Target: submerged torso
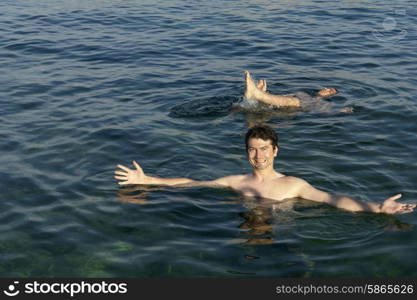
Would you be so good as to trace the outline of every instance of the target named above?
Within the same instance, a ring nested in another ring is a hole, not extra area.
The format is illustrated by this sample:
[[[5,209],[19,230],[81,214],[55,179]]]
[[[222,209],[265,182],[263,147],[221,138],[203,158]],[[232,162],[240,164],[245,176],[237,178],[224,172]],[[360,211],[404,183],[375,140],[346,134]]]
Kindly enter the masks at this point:
[[[269,179],[261,181],[257,180],[251,175],[240,175],[233,179],[231,183],[231,188],[238,192],[244,196],[247,197],[264,198],[268,199],[279,200],[278,201],[290,198],[297,197],[297,184],[295,184],[294,177],[287,176],[278,173],[274,178]]]

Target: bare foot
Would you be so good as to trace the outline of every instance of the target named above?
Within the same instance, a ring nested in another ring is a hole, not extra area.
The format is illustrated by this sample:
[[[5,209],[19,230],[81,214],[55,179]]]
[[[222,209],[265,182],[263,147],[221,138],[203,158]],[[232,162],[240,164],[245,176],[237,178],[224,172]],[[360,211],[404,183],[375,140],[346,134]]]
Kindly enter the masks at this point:
[[[263,86],[263,84],[262,80],[259,80],[256,84],[257,88],[261,90],[262,90]]]
[[[266,80],[262,80],[263,82],[263,90],[262,88],[263,92],[265,92],[266,94],[267,90],[267,85]]]
[[[249,72],[248,71],[244,71],[245,78],[246,84],[244,95],[245,98],[248,99],[254,99],[258,98],[255,96],[261,91],[255,84]]]
[[[259,80],[257,84],[258,89],[259,89],[264,92],[268,91],[267,90],[267,87],[266,80]]]

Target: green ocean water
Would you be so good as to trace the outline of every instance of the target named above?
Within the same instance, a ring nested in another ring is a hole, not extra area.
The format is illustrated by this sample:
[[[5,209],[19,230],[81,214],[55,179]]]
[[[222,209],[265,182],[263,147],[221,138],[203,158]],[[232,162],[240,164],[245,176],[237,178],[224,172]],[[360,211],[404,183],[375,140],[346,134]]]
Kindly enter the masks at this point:
[[[137,160],[148,174],[166,177],[187,177],[204,180],[251,171],[245,156],[243,137],[250,123],[266,123],[278,131],[281,149],[275,167],[280,172],[305,179],[318,188],[372,202],[379,202],[396,193],[402,193],[404,203],[417,202],[416,41],[416,11],[412,1],[362,3],[358,1],[194,1],[67,1],[58,4],[54,1],[7,1],[0,2],[0,58],[2,69],[0,76],[0,277],[406,277],[416,277],[416,213],[394,216],[365,213],[353,213],[295,198],[273,206],[269,201],[248,201],[230,191],[201,188],[185,189],[135,187],[120,190],[113,177],[115,166]],[[336,87],[341,93],[325,101],[327,106],[300,112],[231,112],[233,105],[240,102],[244,87],[243,70],[250,70],[257,79],[267,78],[270,92],[283,94],[302,91],[312,95],[321,87]],[[352,114],[338,113],[343,107],[353,107]]]

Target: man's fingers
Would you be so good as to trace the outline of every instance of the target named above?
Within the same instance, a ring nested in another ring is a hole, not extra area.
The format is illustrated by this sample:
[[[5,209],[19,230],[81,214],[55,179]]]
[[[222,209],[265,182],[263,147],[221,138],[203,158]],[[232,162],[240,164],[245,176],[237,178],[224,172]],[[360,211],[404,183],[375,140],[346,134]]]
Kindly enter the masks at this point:
[[[125,172],[119,171],[115,171],[114,174],[118,175],[122,175],[126,176],[128,174]]]
[[[414,210],[415,206],[416,205],[411,204],[407,204],[405,205],[404,205],[402,209],[407,211],[412,212]]]
[[[412,209],[405,209],[403,210],[398,211],[395,213],[400,214],[402,214],[414,212],[413,211]]]
[[[133,164],[138,171],[143,172],[143,170],[142,169],[136,161],[133,161]]]
[[[127,177],[125,176],[114,176],[115,179],[120,180],[127,180]]]
[[[399,208],[396,212],[396,213],[401,214],[413,212],[415,205],[411,204],[405,204]]]
[[[125,178],[117,178],[115,175],[114,179],[115,177],[118,181],[117,183],[120,185],[128,185],[129,183],[127,179]]]
[[[121,169],[126,171],[126,172],[130,171],[130,169],[122,165],[118,164],[117,167]]]
[[[389,198],[389,200],[394,201],[402,197],[402,195],[400,194],[396,194],[398,195],[395,195]]]

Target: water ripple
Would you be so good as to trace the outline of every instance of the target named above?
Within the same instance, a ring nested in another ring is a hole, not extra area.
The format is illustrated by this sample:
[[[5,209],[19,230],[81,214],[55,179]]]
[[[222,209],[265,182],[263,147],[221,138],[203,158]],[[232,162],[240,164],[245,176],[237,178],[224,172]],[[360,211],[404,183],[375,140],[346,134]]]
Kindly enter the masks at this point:
[[[413,203],[417,195],[415,155],[416,126],[415,33],[411,30],[416,25],[408,6],[382,1],[377,6],[367,3],[328,3],[320,1],[246,3],[241,1],[141,1],[67,1],[58,5],[48,1],[0,2],[0,24],[2,28],[0,55],[2,66],[0,100],[1,205],[0,226],[2,233],[0,273],[4,276],[179,277],[292,277],[414,276],[415,224],[412,216],[384,216],[368,214],[353,214],[310,202],[296,201],[293,208],[279,212],[269,207],[252,207],[232,192],[209,189],[167,189],[139,187],[135,190],[119,190],[112,176],[116,163],[130,165],[132,160],[139,161],[147,174],[166,177],[188,177],[205,180],[249,171],[243,144],[243,136],[249,124],[267,123],[279,132],[281,150],[275,166],[283,173],[302,177],[323,190],[377,203],[396,193],[403,192],[403,202]],[[236,112],[230,110],[241,98],[244,87],[242,72],[245,68],[252,71],[256,79],[267,78],[270,92],[281,94],[302,91],[313,94],[322,87],[335,87],[341,91],[337,96],[327,99],[324,106],[312,111],[270,113],[255,111]],[[343,107],[353,107],[354,114],[337,113]],[[393,17],[397,22],[392,30],[384,21]],[[408,34],[404,37],[399,36],[403,29]]]

